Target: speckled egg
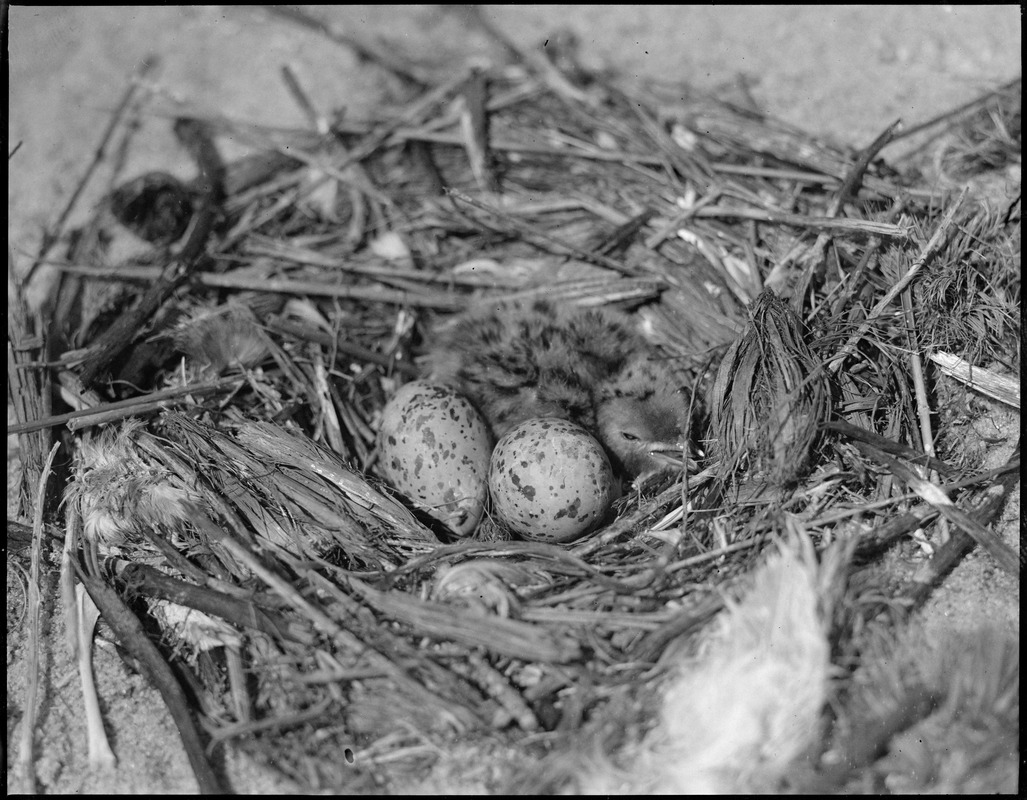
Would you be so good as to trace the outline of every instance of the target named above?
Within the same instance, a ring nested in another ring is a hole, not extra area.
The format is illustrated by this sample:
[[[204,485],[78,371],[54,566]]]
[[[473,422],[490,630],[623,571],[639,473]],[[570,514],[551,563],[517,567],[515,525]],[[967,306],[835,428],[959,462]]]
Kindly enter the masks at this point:
[[[513,531],[528,539],[549,542],[565,542],[575,539],[595,527],[607,513],[613,496],[613,475],[608,457],[598,442],[583,428],[566,420],[551,418],[536,418],[522,423],[502,437],[493,451],[488,480],[495,513]]]
[[[388,481],[417,507],[444,525],[456,536],[468,536],[473,532],[483,514],[486,492],[491,440],[489,429],[479,413],[468,400],[450,388],[425,381],[414,381],[403,386],[384,408],[378,439],[381,469]]]

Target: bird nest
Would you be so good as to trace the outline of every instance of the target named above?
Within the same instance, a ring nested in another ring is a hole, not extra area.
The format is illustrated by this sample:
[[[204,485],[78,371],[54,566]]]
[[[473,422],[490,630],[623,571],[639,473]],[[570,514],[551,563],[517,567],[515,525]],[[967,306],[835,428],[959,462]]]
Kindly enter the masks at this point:
[[[469,70],[361,122],[312,115],[311,130],[273,130],[211,115],[176,113],[174,132],[198,167],[191,181],[156,172],[119,184],[86,227],[60,239],[67,255],[47,332],[54,368],[11,372],[23,424],[26,498],[40,485],[52,426],[67,422],[75,460],[62,509],[69,563],[117,635],[161,688],[184,732],[201,785],[215,786],[203,745],[232,742],[308,787],[374,788],[386,775],[416,774],[459,740],[493,743],[485,784],[512,773],[503,766],[557,747],[609,706],[626,711],[618,730],[603,729],[611,747],[645,729],[645,692],[660,685],[664,653],[701,631],[739,589],[769,543],[797,528],[819,549],[844,541],[848,570],[830,607],[836,665],[850,664],[862,648],[859,621],[918,604],[970,541],[983,545],[1003,568],[1017,570],[1016,557],[986,526],[1001,505],[984,497],[1019,465],[985,474],[946,415],[930,356],[978,366],[968,381],[986,383],[985,363],[1019,369],[1019,206],[945,191],[877,157],[901,133],[893,126],[863,152],[816,138],[736,102],[583,70],[564,59]],[[630,315],[653,348],[696,388],[684,396],[703,456],[698,464],[630,486],[604,526],[567,545],[518,540],[488,516],[468,539],[453,539],[382,481],[374,442],[383,406],[401,384],[423,373],[419,360],[440,324],[481,298],[616,307]],[[1019,81],[932,124],[961,131],[942,159],[964,174],[1019,156]],[[953,537],[909,578],[907,535],[941,517],[953,522]],[[225,137],[250,146],[250,154],[226,163],[218,151]],[[69,413],[47,407],[52,380]],[[112,134],[129,128],[134,99]],[[22,361],[42,360],[43,352],[15,351]]]

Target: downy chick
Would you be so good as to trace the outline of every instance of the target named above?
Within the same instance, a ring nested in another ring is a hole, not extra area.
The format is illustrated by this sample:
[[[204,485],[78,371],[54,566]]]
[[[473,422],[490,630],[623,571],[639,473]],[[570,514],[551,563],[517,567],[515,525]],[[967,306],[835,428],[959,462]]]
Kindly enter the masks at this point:
[[[526,303],[493,304],[472,309],[457,319],[428,352],[428,378],[451,386],[472,401],[483,414],[497,439],[525,419],[549,416],[570,420],[594,434],[606,450],[616,471],[630,479],[682,463],[688,452],[685,415],[687,400],[680,392],[671,369],[657,359],[645,340],[631,328],[628,318],[615,312],[571,306],[563,309],[543,300]]]

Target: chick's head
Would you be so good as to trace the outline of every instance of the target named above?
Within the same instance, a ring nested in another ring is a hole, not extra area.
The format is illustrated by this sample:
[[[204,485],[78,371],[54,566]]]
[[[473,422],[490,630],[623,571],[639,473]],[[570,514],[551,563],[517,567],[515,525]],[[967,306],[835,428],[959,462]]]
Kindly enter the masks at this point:
[[[688,394],[681,391],[680,382],[670,366],[645,354],[638,354],[630,359],[618,373],[600,387],[596,397],[596,419],[598,432],[617,468],[630,477],[642,476],[692,462],[694,452],[689,439],[688,410]]]
[[[672,466],[682,466],[690,451],[682,423],[680,398],[642,397],[626,395],[608,397],[598,404],[596,417],[599,437],[609,453],[615,469],[632,478],[657,472]]]

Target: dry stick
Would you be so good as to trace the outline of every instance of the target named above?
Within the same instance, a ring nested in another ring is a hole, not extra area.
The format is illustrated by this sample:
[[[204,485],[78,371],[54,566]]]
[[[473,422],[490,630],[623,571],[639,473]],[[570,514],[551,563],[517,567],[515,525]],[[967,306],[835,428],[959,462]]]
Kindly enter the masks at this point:
[[[502,210],[481,202],[455,189],[447,188],[447,196],[495,216],[507,223],[522,239],[549,253],[554,246],[558,255],[570,255],[583,261],[603,267],[631,277],[637,277],[639,272],[622,263],[596,252],[583,249],[560,240],[514,218]],[[481,220],[475,220],[480,225],[485,225]]]
[[[409,377],[418,377],[421,371],[413,364],[386,356],[357,344],[348,341],[341,337],[334,336],[315,328],[282,320],[265,322],[265,327],[272,332],[291,336],[325,346],[333,347],[339,352],[365,362],[374,363],[401,373]]]
[[[867,235],[900,238],[909,236],[910,227],[871,220],[807,216],[754,208],[728,208],[717,206],[707,206],[693,212],[690,216],[696,218],[744,219],[825,231],[823,235],[828,236],[832,233],[861,233]]]
[[[167,400],[159,400],[157,401],[143,401],[129,409],[103,410],[88,414],[69,421],[67,426],[70,431],[77,431],[122,420],[128,417],[142,417],[165,410],[177,404]]]
[[[945,243],[950,235],[953,221],[969,189],[964,187],[963,192],[945,215],[932,237],[922,250],[920,255],[906,273],[902,276],[873,308],[858,329],[846,342],[838,354],[827,366],[829,372],[836,373],[845,361],[854,351],[858,343],[881,315],[887,307],[912,281],[929,260],[934,257]]]
[[[411,103],[392,120],[374,127],[337,122],[330,131],[337,136],[363,136],[363,141],[353,148],[345,158],[332,166],[335,171],[342,171],[348,166],[368,157],[381,147],[399,145],[411,140],[434,141],[433,137],[419,129],[404,129],[408,132],[400,136],[403,126],[417,124],[424,114],[459,89],[468,79],[471,71],[462,71],[449,80],[432,89]],[[194,118],[201,119],[218,131],[224,132],[249,144],[278,151],[294,160],[301,160],[293,148],[315,148],[321,145],[320,137],[304,129],[275,129],[238,122],[220,115],[197,113]],[[463,141],[458,134],[442,135],[445,143],[461,146]]]
[[[871,445],[886,453],[897,456],[940,473],[950,474],[957,473],[958,469],[942,460],[876,433],[842,420],[835,420],[824,424],[822,428],[843,434],[851,438]]]
[[[150,55],[144,59],[116,107],[95,151],[93,159],[87,168],[53,227],[44,234],[37,257],[28,269],[24,279],[26,283],[30,280],[36,269],[44,262],[52,248],[60,240],[65,225],[74,207],[99,165],[106,156],[106,150],[117,127],[130,107],[142,80],[159,65],[159,58],[155,55]]]
[[[909,339],[909,349],[910,365],[916,399],[923,450],[929,457],[935,454],[933,435],[930,420],[931,413],[927,397],[923,366],[916,329],[916,321],[913,310],[911,288],[907,287],[901,294],[902,305],[907,327],[907,335]],[[923,469],[917,469],[918,475],[937,484],[938,474],[932,470],[925,475]],[[943,520],[940,527],[942,541],[946,541],[949,537],[947,522]]]
[[[554,608],[533,605],[519,610],[519,619],[524,622],[543,623],[547,625],[558,624],[569,624],[594,626],[601,624],[643,630],[655,630],[670,619],[675,613],[669,609],[651,612],[640,612],[634,609],[623,611],[596,610],[589,608],[568,608],[558,605]]]
[[[309,581],[310,586],[317,588],[337,618],[347,620],[347,626],[363,631],[368,640],[362,648],[362,654],[368,657],[371,669],[380,668],[383,677],[388,677],[403,686],[426,707],[430,707],[461,725],[477,727],[480,722],[487,721],[485,710],[476,697],[472,700],[467,694],[467,681],[450,668],[425,655],[419,646],[407,641],[403,633],[382,624],[370,607],[345,591],[341,583],[332,581],[320,573],[290,561],[290,565]],[[317,563],[323,568],[329,566],[318,558]],[[384,668],[380,667],[380,658],[386,659]]]
[[[83,696],[86,723],[88,762],[92,769],[112,770],[118,761],[111,747],[103,724],[92,663],[93,639],[99,615],[99,611],[80,583],[75,588],[75,623],[77,659]]]
[[[60,563],[60,589],[62,598],[64,627],[70,652],[73,660],[78,658],[78,638],[75,631],[76,626],[78,601],[76,597],[76,587],[71,564],[78,547],[79,535],[81,524],[79,513],[80,504],[76,502],[68,502],[65,506],[65,524],[64,539]]]
[[[894,594],[910,598],[910,602],[904,611],[907,615],[922,605],[939,579],[945,575],[974,545],[974,537],[959,528],[955,528],[949,540],[938,549],[927,563]],[[1008,462],[993,472],[1001,477],[996,483],[985,490],[979,502],[975,503],[968,515],[981,526],[989,524],[1000,514],[1012,489],[1020,479],[1019,470],[1019,442]],[[880,531],[888,530],[891,538],[928,521],[933,513],[922,517],[912,514],[906,514],[885,526]],[[961,481],[944,487],[946,492],[959,487],[967,482]],[[911,523],[907,526],[902,524],[905,517]],[[982,475],[968,480],[986,477]]]
[[[591,249],[594,253],[606,256],[626,248],[642,229],[657,214],[654,208],[646,207],[640,212],[619,225],[612,231],[602,236]]]
[[[17,419],[25,421],[34,417],[48,416],[52,410],[52,376],[49,370],[30,372],[26,371],[32,364],[31,355],[43,356],[46,350],[46,339],[39,313],[31,316],[16,275],[12,251],[8,246],[8,397]],[[19,441],[24,474],[23,485],[30,486],[38,481],[51,437],[47,433],[34,436],[22,436]],[[28,491],[18,487],[18,504],[27,499]]]
[[[566,302],[585,307],[633,302],[639,303],[658,298],[670,285],[659,278],[647,279],[634,279],[621,278],[611,279],[568,281],[497,294],[493,296],[504,301],[545,299],[558,303]]]
[[[850,199],[855,199],[862,184],[866,170],[873,159],[892,138],[901,125],[901,121],[897,120],[889,126],[866,148],[862,152],[847,173],[834,199],[827,210],[826,217],[837,225],[840,222],[869,222],[864,220],[838,220],[837,217],[845,203]],[[805,302],[805,298],[814,273],[825,259],[825,252],[834,226],[824,226],[812,248],[810,262],[803,275],[792,301],[795,312],[800,313]],[[888,225],[895,228],[900,228],[889,223],[874,223]],[[908,235],[908,229],[901,235]],[[879,231],[873,231],[879,235]]]
[[[116,765],[117,759],[111,748],[104,726],[98,700],[92,663],[93,641],[99,610],[84,591],[82,584],[76,585],[73,564],[77,552],[81,527],[80,502],[69,502],[66,506],[66,521],[64,545],[61,553],[60,572],[61,593],[64,609],[64,626],[73,660],[78,663],[83,694],[89,762],[91,767],[101,766],[109,769]]]
[[[530,142],[511,141],[490,137],[489,146],[491,150],[518,153],[662,167],[667,159],[649,153],[608,150],[578,142],[572,147],[558,147]],[[295,147],[315,147],[319,143],[310,131],[298,129],[270,129],[209,114],[203,117],[211,124],[256,147],[275,148],[283,142]],[[837,176],[806,170],[710,162],[709,167],[716,173],[757,177],[831,186],[842,182]],[[389,123],[391,132],[379,146],[392,147],[410,143],[429,143],[461,147],[464,141],[461,133],[436,130],[437,120],[426,126],[411,128]],[[382,128],[374,128],[365,123],[355,123],[343,120],[334,124],[333,131],[339,135],[368,137]],[[865,187],[881,196],[892,196],[899,190],[874,177]],[[929,199],[937,194],[933,191],[903,186],[902,192],[910,197]],[[486,110],[492,113],[505,107],[501,98],[487,103]],[[458,87],[468,77],[461,74],[460,79],[446,86]]]
[[[27,591],[28,650],[24,713],[22,721],[21,740],[18,762],[18,771],[25,784],[22,790],[34,794],[36,789],[33,763],[33,744],[37,726],[37,694],[39,690],[40,599],[39,592],[41,549],[43,526],[42,518],[44,506],[46,485],[55,455],[60,445],[59,441],[53,445],[43,466],[38,487],[33,519],[33,533],[29,579]]]
[[[319,723],[333,702],[331,698],[326,698],[316,704],[302,711],[284,714],[277,712],[272,716],[258,721],[248,720],[232,723],[221,723],[209,733],[213,742],[220,742],[256,734],[265,731],[275,729],[300,728],[308,723]],[[378,673],[373,673],[365,677],[377,677]]]
[[[613,162],[658,167],[665,165],[666,158],[646,153],[602,149],[596,146],[589,147],[577,142],[572,146],[557,147],[529,142],[518,142],[499,139],[490,139],[490,148],[495,151],[513,152],[554,157],[572,157],[604,162]],[[708,165],[713,172],[728,175],[762,177],[828,186],[841,183],[838,177],[824,173],[805,170],[730,164],[712,162]],[[390,146],[412,141],[458,146],[463,144],[459,134],[421,129],[398,128],[386,144]],[[867,189],[885,197],[892,197],[899,189],[875,178],[867,182]],[[936,195],[936,191],[904,187],[900,190],[911,197],[929,199]],[[342,124],[336,126],[339,132],[356,133],[366,132],[366,126],[350,126]]]
[[[699,149],[689,152],[678,146],[672,139],[663,125],[653,118],[637,100],[624,94],[621,90],[611,84],[604,87],[611,97],[618,100],[633,112],[655,144],[665,163],[664,170],[671,180],[681,188],[675,177],[675,173],[690,183],[700,195],[707,196],[712,192],[713,175],[710,163]]]
[[[538,730],[540,726],[539,720],[518,689],[509,682],[502,672],[493,667],[488,660],[475,650],[468,650],[465,655],[466,661],[454,658],[449,667],[456,673],[468,679],[478,686],[501,707],[503,715],[493,720],[493,728],[504,728],[509,721],[514,721],[524,732],[533,732]]]
[[[1014,378],[998,374],[985,368],[973,366],[963,359],[950,353],[939,351],[930,354],[930,358],[944,374],[974,390],[1016,409],[1020,410],[1020,381],[1018,376]]]
[[[377,280],[400,279],[430,283],[442,284],[447,287],[458,286],[476,288],[493,286],[492,279],[473,275],[469,276],[427,272],[422,270],[388,266],[372,263],[362,263],[332,255],[327,255],[292,243],[286,240],[277,240],[264,243],[257,242],[246,244],[245,256],[267,257],[279,261],[287,261],[302,265],[328,268],[333,273],[343,272]],[[132,277],[147,278],[153,275],[153,267],[132,267],[130,273],[126,270],[119,270],[119,276],[128,275]],[[59,269],[78,271],[98,277],[102,277],[95,268],[58,266]]]
[[[327,134],[330,128],[327,118],[316,109],[309,95],[303,88],[293,69],[287,64],[281,67],[282,77],[290,94],[306,117],[311,126],[318,134],[323,135]]]
[[[447,143],[462,147],[462,136],[457,130],[461,109],[452,107],[447,110],[443,109],[435,116],[416,129],[398,129],[387,141],[387,146],[395,146],[406,141],[423,141],[408,135],[413,130],[431,137],[437,134],[445,139]],[[541,93],[542,87],[533,82],[525,81],[519,85],[486,99],[485,110],[488,114],[494,114],[527,101]],[[355,124],[342,119],[337,123],[336,132],[341,134],[350,133],[365,135],[369,132],[367,125]],[[465,74],[465,80],[470,80],[473,68]],[[448,134],[442,131],[453,130]]]
[[[276,611],[263,609],[252,600],[233,597],[206,586],[193,584],[170,576],[151,566],[139,563],[124,562],[118,564],[119,577],[133,595],[141,595],[178,604],[221,618],[234,625],[251,629],[297,643],[308,645],[313,642],[314,637],[307,627],[292,621]]]
[[[427,687],[423,687],[407,671],[405,665],[395,663],[377,649],[363,641],[316,606],[307,601],[300,591],[268,569],[246,548],[239,544],[227,534],[220,532],[219,542],[233,556],[248,568],[274,592],[308,620],[327,637],[334,641],[337,647],[368,654],[373,664],[398,683],[418,694],[426,693],[433,698],[438,698]],[[322,576],[312,572],[308,575],[314,584],[321,582],[334,589]]]
[[[955,505],[937,484],[919,478],[914,471],[897,460],[871,447],[857,443],[857,447],[867,455],[881,462],[898,478],[904,482],[925,501],[976,541],[992,556],[1001,568],[1017,577],[1020,571],[1017,555],[998,535],[980,523],[972,516]]]
[[[394,206],[393,200],[378,189],[374,182],[359,163],[347,167],[346,174],[334,174],[330,166],[310,166],[321,175],[298,194],[297,199],[305,194],[309,197],[332,177],[341,185],[348,186],[352,195],[353,212],[351,216],[348,240],[358,242],[363,238],[366,204],[365,195],[388,207]],[[310,122],[311,125],[326,142],[331,128],[327,118],[317,110],[309,95],[303,88],[293,71],[286,65],[281,70],[288,89]],[[333,150],[340,151],[344,158],[349,153],[338,138],[332,138]],[[292,148],[285,148],[283,155],[293,156]]]
[[[947,122],[952,125],[964,118],[972,115],[995,99],[1001,97],[1005,92],[1010,91],[1022,82],[1022,78],[1015,78],[980,97],[951,110],[945,112],[904,130],[890,139],[892,144],[916,135],[922,130]],[[907,152],[906,157],[911,154]]]
[[[116,592],[99,578],[87,573],[77,562],[71,562],[79,579],[122,645],[139,662],[150,681],[160,693],[177,727],[192,770],[202,794],[223,794],[226,790],[206,757],[204,744],[183,690],[171,669],[149,638],[142,625]]]
[[[204,183],[199,205],[192,222],[193,228],[179,254],[165,267],[161,279],[150,287],[136,306],[124,314],[93,343],[81,373],[81,379],[86,386],[94,386],[99,383],[113,363],[131,346],[139,329],[190,275],[201,258],[213,228],[218,208],[223,198],[224,168],[206,124],[193,119],[179,119],[174,126],[176,136],[197,162]]]
[[[863,287],[866,273],[871,269],[877,257],[877,252],[883,247],[883,239],[875,238],[866,247],[856,268],[848,277],[847,285],[840,290],[836,298],[831,312],[833,316],[840,317],[849,306],[852,300]],[[885,216],[886,221],[898,219],[904,210],[907,200],[903,197],[899,197],[892,204]],[[806,322],[810,323],[812,317],[807,317]]]
[[[343,32],[329,22],[318,18],[295,6],[283,5],[264,5],[266,11],[313,30],[334,42],[354,51],[359,58],[379,65],[405,80],[423,87],[431,85],[433,81],[428,73],[392,54],[388,49]]]
[[[913,588],[908,592],[914,602],[914,608],[925,599],[938,579],[947,573],[972,546],[975,541],[969,534],[957,528],[946,543],[942,545],[912,579]],[[1019,466],[1019,441],[1006,467],[1017,464],[1016,469],[1011,469],[1003,475],[999,481],[985,491],[983,499],[972,508],[971,517],[983,524],[987,524],[1000,513],[1013,486],[1020,481]]]
[[[755,538],[732,544],[695,556],[678,561],[667,565],[666,570],[669,573],[693,566],[697,564],[721,557],[728,554],[750,548],[762,544],[762,538]]]
[[[480,7],[476,5],[464,6],[467,18],[511,55],[522,62],[555,92],[567,98],[590,106],[595,105],[590,97],[570,83],[560,70],[543,55],[519,46],[485,18]]]
[[[686,634],[703,626],[717,614],[726,605],[723,596],[715,595],[701,600],[697,607],[683,610],[659,628],[648,633],[636,643],[631,652],[632,658],[637,661],[648,662],[655,662],[665,650],[667,644],[674,640],[683,640]]]
[[[350,151],[347,157],[333,167],[336,171],[340,171],[351,164],[365,159],[388,141],[401,126],[418,119],[435,105],[454,92],[467,81],[468,72],[461,72],[457,76],[433,89],[413,103],[393,120],[372,131],[365,140]]]
[[[420,127],[404,127],[404,120],[418,114],[448,93],[455,92],[467,79],[470,73],[463,73],[415,103],[397,119],[382,126],[373,127],[368,123],[343,120],[334,123],[332,130],[336,135],[369,137],[387,128],[389,133],[371,149],[399,146],[413,141],[462,147],[464,140],[460,131],[449,132],[438,128],[452,125],[457,121],[446,114]],[[489,146],[492,151],[499,151],[660,167],[666,164],[666,157],[646,152],[607,150],[576,141],[570,146],[554,146],[528,141],[510,141],[489,136]],[[219,130],[256,147],[274,149],[281,145],[304,148],[315,148],[320,143],[316,135],[305,129],[285,128],[272,128],[241,122],[216,114],[204,114],[197,110],[192,115],[204,119]],[[709,162],[711,171],[727,175],[739,175],[825,185],[841,185],[842,181],[836,175],[809,170]],[[900,192],[912,198],[929,200],[938,194],[935,190],[893,186],[881,178],[864,176],[864,188],[882,197],[892,197]],[[492,114],[522,100],[534,91],[516,90],[489,101],[485,109]],[[345,167],[348,161],[335,167]]]
[[[198,281],[203,286],[219,288],[249,289],[254,291],[269,292],[291,295],[308,295],[355,299],[367,301],[432,308],[457,311],[466,306],[466,300],[439,292],[418,292],[333,284],[327,284],[316,281],[301,281],[285,279],[256,278],[244,275],[240,276],[232,273],[218,274],[208,274],[201,275]]]
[[[28,422],[8,426],[8,435],[33,431],[76,421],[75,429],[117,420],[168,407],[171,402],[180,398],[184,401],[184,395],[215,392],[230,388],[238,388],[240,381],[238,377],[229,377],[212,383],[188,386],[154,392],[150,394],[48,417]]]
[[[400,591],[380,591],[351,576],[346,583],[369,606],[396,621],[409,625],[420,634],[469,646],[483,648],[493,653],[533,662],[552,663],[569,663],[580,659],[582,654],[577,640],[520,620],[503,618],[485,619],[472,612],[458,609],[443,603],[420,600]]]
[[[480,190],[489,193],[500,192],[500,185],[492,165],[492,158],[488,140],[489,126],[489,119],[486,109],[488,89],[485,73],[476,70],[464,85],[462,91],[462,106],[460,116],[460,126],[471,171]]]
[[[902,129],[902,120],[897,120],[889,126],[866,148],[862,151],[845,178],[828,210],[828,217],[835,217],[840,211],[843,205],[851,199],[855,199],[861,187],[865,173],[871,162],[877,155]]]
[[[394,120],[371,131],[361,143],[344,155],[338,163],[329,165],[288,144],[272,145],[278,153],[317,169],[347,185],[352,185],[360,191],[388,206],[394,205],[393,200],[376,189],[362,173],[355,176],[345,176],[344,170],[369,156],[391,139],[394,132],[399,126],[420,118],[423,114],[454,91],[467,80],[467,73],[461,73],[453,79],[437,87],[412,104]],[[282,204],[276,206],[275,214]]]
[[[322,156],[312,155],[294,147],[283,145],[275,148],[279,154],[293,159],[323,174],[321,181],[299,190],[301,196],[312,192],[328,178],[333,178],[343,184],[351,187],[387,206],[395,205],[393,200],[374,185],[363,170],[356,170],[347,175],[346,168],[358,166],[354,163],[359,160],[350,153],[343,154],[340,165],[327,164]]]
[[[1002,466],[990,469],[980,473],[966,477],[960,480],[944,484],[941,488],[947,493],[988,481],[1008,475],[1010,473],[1018,473],[1020,468],[1020,460],[1017,454],[1014,456]]]
[[[659,167],[666,163],[666,158],[649,153],[609,150],[577,141],[565,146],[554,146],[527,141],[521,142],[495,138],[490,140],[489,145],[492,150],[556,157],[574,157],[604,162],[614,162]],[[840,180],[835,176],[817,172],[779,168],[713,163],[709,165],[713,171],[725,174],[763,177],[817,184],[837,184]],[[400,128],[395,130],[387,144],[391,146],[413,141],[444,145],[461,146],[463,140],[459,134],[422,128]],[[336,131],[355,135],[368,133],[367,126],[338,123]],[[491,103],[488,108],[490,112],[494,110]]]

